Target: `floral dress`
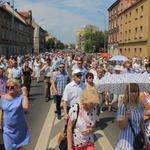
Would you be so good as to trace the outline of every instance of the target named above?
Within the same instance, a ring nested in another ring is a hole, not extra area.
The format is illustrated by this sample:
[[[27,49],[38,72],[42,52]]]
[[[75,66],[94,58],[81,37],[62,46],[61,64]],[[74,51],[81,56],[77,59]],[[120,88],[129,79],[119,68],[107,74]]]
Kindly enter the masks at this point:
[[[116,147],[115,150],[133,150],[133,142],[134,136],[130,126],[128,122],[126,126],[123,130],[120,130],[118,142]],[[140,124],[143,118],[144,114],[144,110],[145,110],[144,106],[142,102],[141,101],[139,107],[131,107],[130,105],[131,117],[131,122],[134,130],[137,135],[139,133],[141,129]],[[125,118],[126,108],[125,104],[123,103],[122,103],[119,108],[118,110],[117,117],[117,121],[121,121]]]
[[[87,135],[84,135],[80,132],[82,131],[81,128],[85,127],[85,128],[89,127],[93,127],[96,121],[97,116],[96,113],[97,112],[96,107],[95,108],[88,112],[84,111],[86,110],[79,109],[79,113],[77,121],[76,126],[73,133],[73,145],[79,147],[81,147],[89,145],[94,143],[94,140],[93,133],[91,133]],[[69,112],[69,116],[71,121],[74,121],[77,117],[77,104],[74,104],[71,108]]]

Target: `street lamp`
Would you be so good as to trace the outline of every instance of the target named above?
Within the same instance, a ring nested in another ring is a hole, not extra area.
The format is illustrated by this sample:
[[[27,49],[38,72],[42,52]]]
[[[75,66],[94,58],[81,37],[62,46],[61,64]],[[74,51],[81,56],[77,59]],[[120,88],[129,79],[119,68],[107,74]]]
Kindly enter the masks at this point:
[[[104,34],[104,52],[106,52],[106,15],[100,11],[97,11],[104,16],[104,31],[105,29]]]
[[[42,19],[38,21],[37,24],[38,24],[44,20],[45,19]]]
[[[14,0],[12,0],[12,10],[13,8],[12,17],[12,55],[14,55]]]

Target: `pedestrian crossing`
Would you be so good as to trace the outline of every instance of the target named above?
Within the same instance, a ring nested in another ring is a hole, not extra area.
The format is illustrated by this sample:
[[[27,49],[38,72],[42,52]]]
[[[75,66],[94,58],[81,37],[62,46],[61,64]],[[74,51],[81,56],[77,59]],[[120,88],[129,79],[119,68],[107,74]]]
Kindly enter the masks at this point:
[[[59,134],[62,128],[65,124],[65,121],[63,119],[59,120],[57,118],[56,114],[54,112],[54,104],[52,103],[48,114],[42,129],[41,132],[41,133],[38,139],[37,144],[35,148],[37,150],[59,150],[58,147],[58,140]],[[98,150],[112,150],[114,149],[103,132],[100,128],[96,128],[94,133],[95,145],[95,149]]]

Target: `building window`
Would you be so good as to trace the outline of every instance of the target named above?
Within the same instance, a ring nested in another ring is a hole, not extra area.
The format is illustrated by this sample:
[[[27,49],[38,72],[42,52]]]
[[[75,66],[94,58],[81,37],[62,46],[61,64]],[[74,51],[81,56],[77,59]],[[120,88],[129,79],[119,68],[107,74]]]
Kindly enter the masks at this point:
[[[135,12],[135,20],[139,19],[138,18],[138,9],[136,9]]]
[[[123,9],[123,3],[121,3],[121,12]]]
[[[122,32],[120,32],[120,42],[122,42]]]
[[[5,39],[5,33],[3,28],[2,31],[2,39]]]
[[[141,7],[140,17],[143,17],[143,12],[144,8],[143,10],[143,4]]]
[[[134,47],[135,56],[137,52],[137,51],[136,47],[135,49]]]
[[[131,21],[131,11],[129,14],[129,24]]]
[[[130,48],[128,48],[128,54],[130,54]]]
[[[140,34],[139,38],[142,38],[143,34],[143,26],[140,26]]]
[[[125,24],[127,24],[128,19],[128,15],[126,14],[125,20]]]
[[[120,26],[122,26],[122,16],[120,19]]]
[[[137,39],[137,28],[135,28],[135,34],[134,38]]]
[[[139,48],[140,56],[142,53],[142,48]]]
[[[131,30],[129,30],[128,37],[129,42],[130,40],[131,34]]]
[[[125,31],[125,41],[127,41],[127,31]]]

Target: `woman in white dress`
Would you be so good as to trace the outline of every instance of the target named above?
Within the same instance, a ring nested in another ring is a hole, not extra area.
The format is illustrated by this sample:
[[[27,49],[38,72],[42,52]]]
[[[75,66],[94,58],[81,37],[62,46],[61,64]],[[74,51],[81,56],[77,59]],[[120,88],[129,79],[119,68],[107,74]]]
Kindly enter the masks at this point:
[[[40,63],[38,56],[35,60],[34,65],[34,73],[37,83],[39,82],[40,77],[40,73],[41,61]]]

